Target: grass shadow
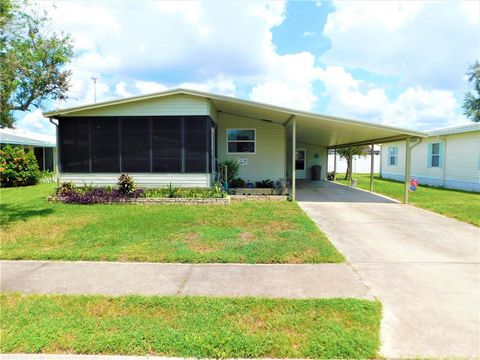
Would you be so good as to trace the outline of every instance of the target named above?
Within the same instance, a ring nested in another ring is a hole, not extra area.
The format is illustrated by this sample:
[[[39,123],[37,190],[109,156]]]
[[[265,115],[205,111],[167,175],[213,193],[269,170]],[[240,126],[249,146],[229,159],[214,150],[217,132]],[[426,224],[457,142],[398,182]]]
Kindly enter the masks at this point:
[[[7,204],[0,204],[0,224],[2,228],[19,221],[25,221],[32,217],[41,216],[46,216],[53,213],[55,211],[50,208],[33,208],[18,206],[14,206]]]

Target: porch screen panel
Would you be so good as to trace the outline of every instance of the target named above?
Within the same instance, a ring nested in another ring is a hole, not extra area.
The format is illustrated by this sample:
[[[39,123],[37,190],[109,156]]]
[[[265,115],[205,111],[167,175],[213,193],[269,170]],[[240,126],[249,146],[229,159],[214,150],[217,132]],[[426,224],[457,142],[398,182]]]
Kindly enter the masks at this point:
[[[59,121],[60,142],[59,140],[60,150],[60,164],[62,172],[70,172],[75,173],[86,172],[90,172],[89,157],[89,118],[64,118]]]
[[[121,139],[121,150],[122,172],[150,172],[150,119],[147,117],[126,117],[120,119]]]
[[[100,173],[103,172],[120,172],[119,151],[119,123],[118,118],[91,118],[91,140],[92,162],[92,172]]]
[[[208,172],[207,165],[207,147],[208,143],[207,130],[207,117],[187,117],[184,124],[185,130],[184,129],[185,137],[185,173],[204,173]]]
[[[153,172],[170,173],[182,173],[182,117],[154,117],[152,120],[152,158]]]

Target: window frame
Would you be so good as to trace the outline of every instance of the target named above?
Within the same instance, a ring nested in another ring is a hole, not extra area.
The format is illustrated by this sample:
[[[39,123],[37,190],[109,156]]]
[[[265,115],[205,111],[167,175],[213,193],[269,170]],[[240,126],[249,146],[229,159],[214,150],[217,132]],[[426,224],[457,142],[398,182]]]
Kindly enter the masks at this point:
[[[257,137],[256,132],[256,128],[227,128],[225,133],[226,135],[226,153],[229,155],[233,155],[256,154],[257,147],[256,145]],[[228,132],[231,130],[253,130],[254,134],[254,139],[252,140],[229,140],[228,136]],[[254,143],[254,151],[252,152],[230,152],[229,149],[229,143],[231,142],[241,142],[245,143],[252,142]]]
[[[388,149],[388,166],[394,167],[392,166],[397,166],[398,160],[398,146],[389,146]],[[393,157],[395,160],[393,165],[391,161]],[[392,149],[394,153],[392,156],[391,151]]]
[[[430,163],[430,167],[435,168],[440,168],[441,152],[441,146],[440,142],[432,142],[431,145]],[[436,153],[434,153],[434,145],[438,145],[438,152]],[[438,159],[437,165],[434,165],[434,160],[433,162],[434,157],[437,157]]]

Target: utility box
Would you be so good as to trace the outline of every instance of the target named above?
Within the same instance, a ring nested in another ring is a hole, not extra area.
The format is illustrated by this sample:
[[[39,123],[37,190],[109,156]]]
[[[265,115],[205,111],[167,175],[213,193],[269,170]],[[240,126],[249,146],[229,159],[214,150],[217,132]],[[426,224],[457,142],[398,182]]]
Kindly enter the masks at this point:
[[[319,165],[315,165],[311,167],[311,179],[314,180],[321,180],[321,166]]]

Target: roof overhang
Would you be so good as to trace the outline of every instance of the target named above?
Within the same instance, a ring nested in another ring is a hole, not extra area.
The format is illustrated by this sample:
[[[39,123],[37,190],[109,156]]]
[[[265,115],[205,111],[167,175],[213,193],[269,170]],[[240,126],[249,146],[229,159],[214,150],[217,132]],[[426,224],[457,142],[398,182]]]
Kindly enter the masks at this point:
[[[78,112],[133,102],[153,99],[180,94],[208,98],[220,113],[232,114],[283,125],[294,119],[296,123],[297,135],[296,133],[297,142],[334,148],[375,143],[381,143],[403,139],[410,137],[427,137],[427,134],[421,132],[350,119],[335,117],[270,105],[232,97],[193,90],[176,89],[163,92],[127,98],[123,99],[58,110],[45,113],[44,116],[51,118],[56,118],[64,116],[74,116]]]

